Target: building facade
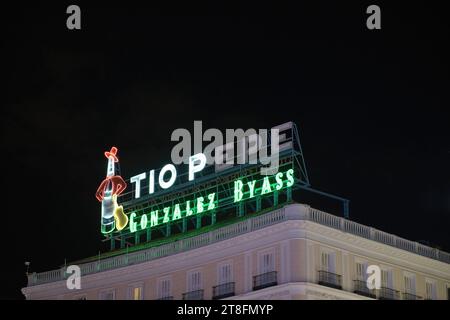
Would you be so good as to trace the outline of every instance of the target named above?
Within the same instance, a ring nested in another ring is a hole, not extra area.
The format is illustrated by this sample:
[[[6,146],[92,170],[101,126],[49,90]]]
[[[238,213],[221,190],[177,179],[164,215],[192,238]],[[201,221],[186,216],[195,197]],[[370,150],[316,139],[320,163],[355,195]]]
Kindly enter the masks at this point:
[[[216,226],[183,238],[175,238],[131,252],[121,250],[114,256],[85,262],[78,264],[81,269],[81,289],[68,290],[66,283],[67,275],[64,268],[41,273],[28,274],[28,286],[21,290],[27,299],[85,299],[89,300],[134,299],[184,299],[188,300],[203,299],[380,299],[407,300],[434,299],[450,299],[450,254],[355,222],[320,211],[303,204],[294,203],[255,214],[250,214],[223,225]],[[368,267],[376,265],[380,268],[381,285],[379,289],[369,290],[366,284]]]

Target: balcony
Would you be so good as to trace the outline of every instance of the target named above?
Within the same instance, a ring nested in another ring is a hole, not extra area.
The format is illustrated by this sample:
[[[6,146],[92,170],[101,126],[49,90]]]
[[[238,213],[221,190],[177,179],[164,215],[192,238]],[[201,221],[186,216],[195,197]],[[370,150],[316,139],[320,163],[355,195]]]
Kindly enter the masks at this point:
[[[366,281],[358,280],[354,280],[354,287],[353,292],[357,294],[371,298],[376,299],[376,295],[375,290],[372,290],[367,287],[367,283]]]
[[[319,280],[318,284],[337,289],[342,289],[342,276],[340,275],[321,270],[317,272],[319,272]]]
[[[254,276],[253,279],[253,290],[257,290],[262,289],[268,287],[277,285],[277,272],[275,271],[271,271],[273,272],[269,272]]]
[[[203,300],[204,292],[204,291],[202,288],[201,290],[197,290],[184,293],[183,292],[182,299],[185,300]]]
[[[156,300],[172,300],[175,298],[172,296],[163,296],[165,297],[161,297]]]
[[[235,295],[235,283],[233,282],[229,282],[224,284],[218,285],[213,287],[213,295],[212,299],[217,300],[217,299],[221,299]]]
[[[403,295],[403,300],[422,300],[424,299],[420,296],[418,296],[414,294],[406,292],[404,292]]]
[[[398,300],[400,299],[400,295],[399,291],[390,288],[382,287],[379,290],[379,292],[378,299],[383,300]]]

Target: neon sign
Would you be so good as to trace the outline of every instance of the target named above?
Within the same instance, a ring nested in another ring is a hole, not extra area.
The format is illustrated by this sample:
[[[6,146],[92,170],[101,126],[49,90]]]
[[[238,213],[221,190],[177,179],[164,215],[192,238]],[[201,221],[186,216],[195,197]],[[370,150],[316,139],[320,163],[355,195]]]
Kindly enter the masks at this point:
[[[127,185],[126,183],[120,175],[116,175],[115,164],[119,162],[117,155],[118,148],[112,147],[110,151],[106,151],[104,154],[108,161],[106,178],[102,182],[97,190],[96,195],[97,200],[101,202],[102,206],[101,213],[101,232],[105,234],[113,232],[116,228],[119,231],[125,228],[128,223],[128,217],[123,210],[123,206],[119,206],[117,202],[117,196],[121,194],[126,189]]]
[[[140,209],[134,208],[133,203],[143,195],[141,185],[144,180],[148,180],[148,191],[149,195],[155,193],[155,170],[149,171],[148,179],[146,172],[133,176],[130,180],[135,188],[130,193],[132,198],[128,204],[123,202],[130,209],[125,214],[123,206],[117,203],[118,196],[126,189],[127,185],[121,176],[117,174],[115,165],[118,161],[116,147],[112,147],[109,152],[105,152],[105,156],[108,160],[107,173],[106,177],[100,185],[96,193],[96,197],[102,204],[101,233],[107,234],[124,230],[127,235],[165,225],[182,220],[201,216],[219,209],[225,208],[229,205],[238,205],[243,202],[270,194],[293,186],[295,182],[294,169],[289,165],[271,176],[249,175],[238,176],[227,182],[226,187],[219,190],[217,186],[205,186],[188,195],[170,197],[166,199],[157,198],[157,201],[152,202]],[[160,170],[157,180],[160,189],[169,189],[177,179],[177,170],[173,164],[167,164]],[[202,171],[206,165],[206,156],[201,153],[189,157],[189,164],[188,181],[193,181],[196,173]]]
[[[130,215],[130,232],[132,233],[179,220],[183,218],[188,218],[220,207],[220,200],[215,192],[211,192],[205,197],[201,196],[191,200],[169,206],[165,206],[162,210],[158,209],[150,209],[149,212],[141,214],[139,218],[134,210]],[[234,181],[234,187],[233,191],[235,204],[248,200],[256,196],[262,196],[286,188],[292,187],[294,183],[294,169],[289,169],[284,172],[279,172],[273,176],[265,176],[262,180],[254,179],[244,183],[242,179],[238,179]]]
[[[160,171],[158,177],[158,184],[161,189],[167,189],[171,187],[175,182],[177,177],[177,172],[176,167],[172,164],[166,164]],[[206,163],[206,157],[203,153],[199,153],[192,156],[190,156],[188,161],[189,167],[189,173],[188,178],[190,182],[194,180],[195,173],[202,171],[205,167]],[[138,200],[141,196],[141,182],[147,178],[146,172],[131,177],[130,182],[135,184],[135,189],[134,198]],[[148,185],[149,194],[153,194],[155,191],[155,170],[151,170],[149,173],[148,180],[149,180]],[[169,179],[167,180],[164,178],[169,174]]]

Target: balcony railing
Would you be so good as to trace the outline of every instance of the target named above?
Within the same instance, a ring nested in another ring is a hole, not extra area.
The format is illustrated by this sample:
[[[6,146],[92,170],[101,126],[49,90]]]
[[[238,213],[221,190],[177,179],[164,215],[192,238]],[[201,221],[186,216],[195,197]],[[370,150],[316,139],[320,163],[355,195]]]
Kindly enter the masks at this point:
[[[275,271],[271,271],[273,272],[269,272],[254,276],[253,279],[253,290],[257,290],[262,289],[268,287],[277,285],[277,272]]]
[[[226,283],[219,285],[213,287],[213,299],[221,299],[235,295],[235,282],[230,282]]]
[[[295,204],[241,221],[211,231],[174,242],[170,242],[126,254],[119,255],[80,264],[81,274],[85,275],[119,268],[152,260],[208,245],[231,238],[289,220],[307,220],[381,243],[450,264],[450,254],[446,252],[395,236],[367,226],[303,205]],[[68,275],[63,268],[40,273],[33,273],[28,275],[28,286],[32,286],[45,283],[60,281],[66,279]]]
[[[202,288],[201,290],[197,290],[184,293],[183,292],[182,299],[185,300],[203,300],[204,292],[204,291]]]
[[[367,282],[362,280],[354,280],[354,288],[353,292],[357,294],[376,299],[376,294],[375,290],[367,288]]]
[[[400,292],[391,288],[381,287],[379,290],[378,298],[381,300],[399,300],[400,298]]]
[[[319,272],[319,279],[318,284],[338,289],[342,289],[342,276],[340,275],[325,271],[321,270],[317,272]]]
[[[403,292],[403,300],[422,300],[424,299],[420,296],[418,296],[414,294],[406,292]]]

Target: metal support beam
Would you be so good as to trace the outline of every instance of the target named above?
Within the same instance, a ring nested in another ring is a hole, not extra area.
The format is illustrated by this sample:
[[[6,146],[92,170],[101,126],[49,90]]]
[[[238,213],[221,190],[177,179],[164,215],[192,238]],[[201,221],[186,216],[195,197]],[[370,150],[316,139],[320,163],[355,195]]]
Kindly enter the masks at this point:
[[[170,222],[166,224],[166,235],[164,236],[169,237],[171,234],[171,224]]]
[[[202,228],[201,227],[201,215],[197,215],[196,218],[196,229]]]
[[[110,245],[111,251],[115,250],[115,238],[111,236],[110,241]]]
[[[278,195],[278,190],[275,190],[273,194],[273,200],[274,206],[278,206],[278,199],[279,193]]]

